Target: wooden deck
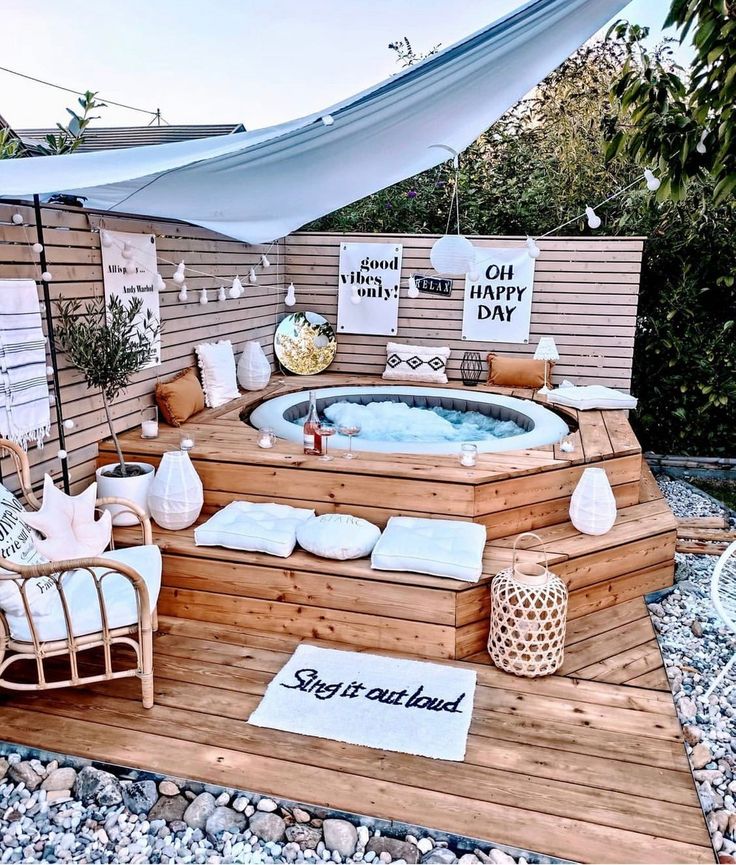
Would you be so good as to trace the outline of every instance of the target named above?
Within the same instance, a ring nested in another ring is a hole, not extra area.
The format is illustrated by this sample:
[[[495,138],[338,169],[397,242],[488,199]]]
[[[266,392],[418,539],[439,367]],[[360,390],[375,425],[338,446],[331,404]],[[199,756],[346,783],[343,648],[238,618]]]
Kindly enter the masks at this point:
[[[609,610],[584,616],[571,625],[565,671],[575,668],[580,679],[560,675],[543,680],[523,680],[478,663],[479,682],[466,762],[450,763],[374,750],[248,726],[245,722],[271,677],[287,659],[297,641],[220,625],[163,617],[155,646],[156,704],[151,711],[142,710],[136,681],[122,680],[83,690],[0,696],[4,740],[264,793],[319,806],[407,822],[582,862],[713,862],[714,858],[687,762],[671,695],[664,689],[663,669],[651,650],[652,633],[641,599],[617,606],[614,624]]]

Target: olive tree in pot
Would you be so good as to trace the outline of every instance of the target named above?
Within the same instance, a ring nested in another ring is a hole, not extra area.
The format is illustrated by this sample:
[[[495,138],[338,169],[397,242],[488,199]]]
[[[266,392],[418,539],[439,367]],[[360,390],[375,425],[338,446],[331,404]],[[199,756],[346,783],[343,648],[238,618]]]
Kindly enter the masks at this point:
[[[146,511],[148,489],[154,476],[154,467],[148,463],[126,462],[112,419],[111,405],[128,386],[133,375],[145,367],[154,357],[161,324],[149,311],[141,317],[142,299],[133,297],[128,305],[116,297],[111,297],[107,304],[101,297],[83,304],[78,300],[60,300],[56,302],[55,345],[83,375],[88,388],[99,391],[110,432],[118,457],[117,463],[97,469],[98,493],[101,498],[118,497],[133,501]],[[131,525],[137,521],[133,515],[116,505],[109,505],[115,525]]]

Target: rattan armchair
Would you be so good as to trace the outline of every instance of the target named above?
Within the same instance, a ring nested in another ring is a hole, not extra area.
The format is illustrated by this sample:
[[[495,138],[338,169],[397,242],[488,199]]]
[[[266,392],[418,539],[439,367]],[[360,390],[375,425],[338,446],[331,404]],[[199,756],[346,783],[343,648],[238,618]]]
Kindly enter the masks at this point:
[[[153,707],[153,662],[152,635],[157,626],[155,609],[151,609],[150,596],[145,580],[135,569],[121,562],[116,562],[100,557],[73,559],[30,565],[20,565],[0,557],[0,580],[12,580],[19,589],[31,639],[20,641],[13,636],[5,614],[0,609],[0,687],[22,691],[36,691],[95,683],[120,678],[136,676],[141,679],[143,707]],[[101,627],[99,631],[78,636],[74,635],[71,615],[62,577],[66,573],[75,569],[86,571],[94,582],[99,609]],[[66,638],[51,641],[39,639],[39,632],[26,595],[26,582],[37,577],[50,577],[58,594],[64,618]],[[110,628],[102,584],[112,574],[119,574],[130,582],[135,592],[138,621],[126,627]],[[29,507],[37,511],[41,504],[31,488],[30,468],[25,452],[13,442],[0,438],[0,456],[7,452],[14,463],[23,495]],[[108,504],[122,505],[136,516],[141,528],[143,544],[152,544],[151,524],[145,513],[135,504],[119,498],[98,499],[98,508]],[[136,664],[118,670],[113,667],[113,646],[128,646],[134,650]],[[68,655],[69,678],[60,679],[48,678],[45,661]],[[89,666],[79,655],[93,649],[102,649],[103,670]],[[12,668],[20,674],[10,678],[7,673]]]

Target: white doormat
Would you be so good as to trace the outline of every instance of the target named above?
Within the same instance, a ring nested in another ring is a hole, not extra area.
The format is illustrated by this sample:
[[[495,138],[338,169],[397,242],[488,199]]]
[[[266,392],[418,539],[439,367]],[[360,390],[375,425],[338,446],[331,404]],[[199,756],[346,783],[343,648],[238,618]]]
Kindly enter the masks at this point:
[[[446,760],[460,761],[464,760],[476,685],[476,671],[441,664],[301,645],[270,683],[262,700],[249,719],[249,724],[370,747]]]

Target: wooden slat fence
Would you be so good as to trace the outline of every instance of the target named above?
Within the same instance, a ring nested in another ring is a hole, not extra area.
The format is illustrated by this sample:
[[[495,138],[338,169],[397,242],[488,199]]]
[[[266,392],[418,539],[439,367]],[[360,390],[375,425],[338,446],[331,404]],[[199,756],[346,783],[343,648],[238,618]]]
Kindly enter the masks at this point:
[[[403,244],[402,276],[398,336],[386,337],[338,334],[338,354],[331,370],[337,372],[378,374],[384,369],[386,341],[413,342],[425,345],[448,345],[452,350],[448,372],[452,379],[460,379],[460,361],[465,350],[530,356],[542,334],[554,336],[562,359],[555,368],[554,380],[571,379],[577,384],[602,384],[627,390],[630,386],[643,237],[557,237],[540,241],[541,256],[537,259],[529,345],[465,342],[461,336],[464,279],[454,279],[451,298],[422,294],[414,302],[406,296],[407,280],[411,274],[432,275],[429,252],[437,236],[423,235],[323,234],[297,233],[286,238],[285,265],[288,278],[296,284],[299,309],[312,309],[336,324],[340,242],[394,242]],[[480,247],[524,245],[524,237],[473,237],[471,242]]]
[[[151,403],[155,382],[195,363],[194,344],[229,338],[239,352],[247,340],[259,339],[268,356],[272,357],[272,336],[283,279],[281,243],[269,247],[251,246],[193,226],[171,222],[104,215],[104,226],[112,230],[156,233],[156,248],[167,289],[160,293],[162,325],[162,363],[137,375],[127,393],[112,407],[117,430],[122,431],[138,425],[140,408]],[[101,217],[94,213],[51,207],[41,208],[48,268],[54,277],[50,285],[52,300],[60,297],[89,299],[103,294],[99,226]],[[82,376],[59,354],[60,378],[64,419],[73,419],[76,427],[65,435],[73,487],[84,486],[92,478],[98,442],[108,435],[101,400],[86,388]],[[28,244],[37,240],[33,207],[0,204],[0,223],[10,223],[12,213],[22,212],[26,226],[0,225],[0,278],[40,278],[38,258]],[[60,477],[56,423],[42,451],[30,451],[35,483],[47,472]],[[179,287],[171,280],[175,267],[160,260],[178,261],[221,277],[222,281],[203,276],[187,276],[189,299],[183,304],[177,298]],[[218,304],[215,291],[210,291],[208,305],[199,304],[200,288],[214,289],[229,282],[237,270],[246,289],[244,297]],[[250,267],[260,262],[260,255],[267,250],[272,267],[259,272],[259,284],[249,285],[247,278]],[[2,464],[3,477],[8,477],[9,464]]]

